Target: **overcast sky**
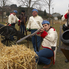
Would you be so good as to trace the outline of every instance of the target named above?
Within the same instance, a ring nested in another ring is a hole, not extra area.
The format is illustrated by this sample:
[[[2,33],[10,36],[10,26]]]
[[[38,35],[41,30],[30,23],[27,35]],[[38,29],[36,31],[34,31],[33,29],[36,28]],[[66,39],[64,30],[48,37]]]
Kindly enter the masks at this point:
[[[58,12],[63,15],[64,15],[67,9],[69,9],[68,4],[69,4],[69,0],[53,0],[54,4],[53,8],[54,6],[54,12]]]
[[[64,15],[66,10],[69,9],[68,4],[69,4],[69,0],[52,0],[53,4],[51,7],[51,13],[55,13],[56,12],[62,14],[60,15]],[[16,1],[17,0],[12,0],[14,4],[17,4]],[[46,10],[47,12],[49,11],[47,10]],[[53,8],[55,9],[52,9]]]

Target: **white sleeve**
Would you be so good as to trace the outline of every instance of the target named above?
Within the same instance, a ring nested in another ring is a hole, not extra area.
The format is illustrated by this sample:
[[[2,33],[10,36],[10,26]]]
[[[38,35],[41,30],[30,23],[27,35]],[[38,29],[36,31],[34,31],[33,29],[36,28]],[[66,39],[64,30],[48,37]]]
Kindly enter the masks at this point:
[[[16,20],[19,21],[18,17],[16,15]]]
[[[10,14],[8,18],[8,23],[11,24],[12,16]]]
[[[46,39],[50,41],[54,41],[55,39],[55,38],[59,37],[57,36],[57,32],[52,29],[51,29],[49,33],[45,38]]]
[[[66,20],[65,19],[64,15],[63,14],[62,21]]]

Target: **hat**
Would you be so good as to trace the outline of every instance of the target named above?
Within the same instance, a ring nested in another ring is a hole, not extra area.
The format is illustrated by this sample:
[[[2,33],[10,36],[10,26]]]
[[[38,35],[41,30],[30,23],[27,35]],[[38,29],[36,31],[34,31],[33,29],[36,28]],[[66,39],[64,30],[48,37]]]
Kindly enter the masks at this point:
[[[20,11],[23,12],[25,12],[25,10]]]
[[[15,13],[17,13],[17,10],[12,11]]]
[[[32,12],[34,11],[38,12],[38,10],[37,9],[33,9]]]
[[[42,25],[45,24],[50,24],[49,21],[45,20],[43,20]]]

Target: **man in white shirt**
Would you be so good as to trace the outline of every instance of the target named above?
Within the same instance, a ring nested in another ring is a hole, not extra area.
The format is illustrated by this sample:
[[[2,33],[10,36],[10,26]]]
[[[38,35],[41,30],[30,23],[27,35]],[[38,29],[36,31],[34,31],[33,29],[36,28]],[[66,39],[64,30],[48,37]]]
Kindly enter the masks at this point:
[[[9,27],[10,26],[16,27],[15,26],[16,22],[19,21],[21,21],[17,18],[16,13],[17,15],[17,10],[14,10],[13,13],[10,14],[8,18]]]
[[[38,10],[37,9],[33,9],[32,11],[32,15],[29,19],[26,29],[28,30],[31,29],[31,34],[35,32],[36,30],[41,28],[42,26],[42,21],[43,21],[42,17],[38,15]],[[32,40],[34,51],[38,51],[36,49],[36,44],[39,50],[40,47],[41,39],[41,37],[36,35],[37,36],[33,35],[35,36],[32,36]],[[35,38],[36,37],[38,38]],[[36,41],[37,41],[37,42],[36,43]]]
[[[14,27],[15,27],[16,22],[19,21],[19,22],[21,21],[17,18],[16,13],[17,15],[17,10],[14,10],[13,13],[10,14],[8,18],[8,25]],[[14,37],[10,35],[11,36],[11,40],[14,40]]]

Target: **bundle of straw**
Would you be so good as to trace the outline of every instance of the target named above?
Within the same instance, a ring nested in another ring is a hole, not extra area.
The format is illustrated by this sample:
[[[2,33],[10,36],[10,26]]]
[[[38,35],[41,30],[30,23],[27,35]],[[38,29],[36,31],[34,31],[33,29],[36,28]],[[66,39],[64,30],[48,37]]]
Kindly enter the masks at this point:
[[[37,56],[35,52],[30,49],[29,50],[26,46],[22,45],[11,45],[13,46],[9,47],[4,46],[1,52],[0,63],[0,69],[36,69],[35,55],[36,56]]]

